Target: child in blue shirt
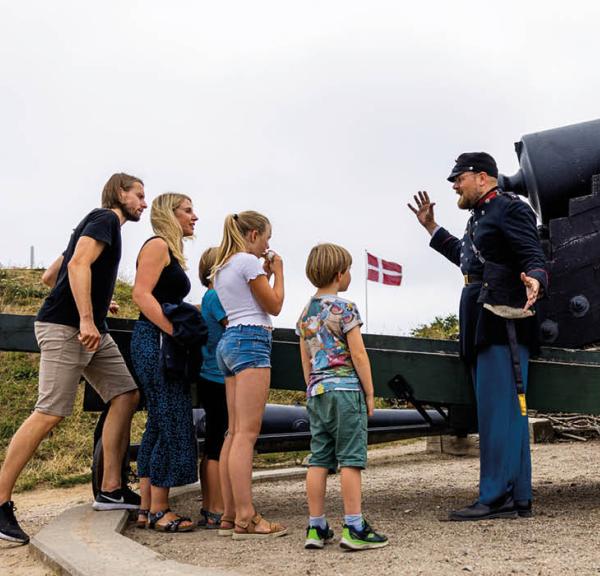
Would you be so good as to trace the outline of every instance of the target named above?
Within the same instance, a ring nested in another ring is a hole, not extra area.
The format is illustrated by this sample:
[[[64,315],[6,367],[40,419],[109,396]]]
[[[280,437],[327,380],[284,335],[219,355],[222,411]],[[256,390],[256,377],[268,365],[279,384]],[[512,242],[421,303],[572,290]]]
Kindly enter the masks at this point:
[[[297,323],[303,371],[307,386],[307,404],[311,433],[311,454],[307,476],[307,495],[310,518],[304,548],[319,549],[333,539],[333,531],[329,528],[324,511],[327,476],[330,470],[341,469],[341,486],[344,505],[344,522],[340,544],[342,548],[356,550],[378,548],[388,545],[388,538],[375,532],[363,518],[361,508],[361,471],[367,464],[367,417],[374,413],[374,393],[370,365],[360,330],[362,322],[355,304],[337,295],[347,289],[351,280],[350,272],[351,256],[347,250],[334,244],[319,244],[310,251],[306,266],[306,275],[318,290],[305,307]]]
[[[221,529],[222,517],[231,518],[233,513],[233,503],[225,503],[220,486],[219,469],[220,453],[228,426],[228,418],[224,378],[223,374],[218,368],[215,355],[217,345],[227,325],[227,317],[209,277],[216,258],[217,248],[208,248],[201,256],[199,267],[200,282],[208,289],[204,295],[201,304],[201,312],[208,329],[208,341],[202,348],[203,359],[198,386],[199,395],[205,410],[205,437],[204,454],[200,465],[202,492],[203,497],[199,526],[209,529]],[[231,532],[232,526],[228,526],[227,535]]]

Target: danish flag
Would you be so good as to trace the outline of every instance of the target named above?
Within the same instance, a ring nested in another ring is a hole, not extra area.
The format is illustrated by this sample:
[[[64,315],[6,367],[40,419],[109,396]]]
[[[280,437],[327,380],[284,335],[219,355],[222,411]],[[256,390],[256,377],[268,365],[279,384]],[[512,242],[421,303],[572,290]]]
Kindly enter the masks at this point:
[[[368,272],[367,279],[374,282],[382,283],[387,285],[400,286],[402,279],[402,266],[397,263],[381,259],[367,252],[367,266]]]

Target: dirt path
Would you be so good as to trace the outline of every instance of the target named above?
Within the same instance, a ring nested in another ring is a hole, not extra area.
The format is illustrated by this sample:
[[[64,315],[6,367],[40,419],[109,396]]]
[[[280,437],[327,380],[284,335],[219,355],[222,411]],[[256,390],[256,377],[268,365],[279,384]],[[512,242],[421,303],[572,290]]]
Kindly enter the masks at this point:
[[[364,475],[364,510],[375,527],[389,536],[392,543],[385,550],[345,553],[335,544],[322,551],[305,551],[303,546],[306,517],[303,481],[291,481],[260,484],[255,487],[256,505],[266,517],[287,523],[291,533],[285,537],[257,543],[235,542],[203,530],[188,534],[166,535],[132,528],[125,534],[170,558],[193,564],[237,570],[241,573],[255,576],[278,575],[293,576],[411,574],[435,575],[466,574],[504,575],[509,574],[545,575],[570,574],[600,574],[600,451],[599,442],[533,446],[533,456],[536,516],[532,519],[455,523],[445,521],[448,509],[465,505],[475,499],[478,474],[478,458],[456,458],[424,453],[424,442],[372,453],[378,461]],[[329,520],[339,537],[341,516],[339,480],[332,477],[329,488]],[[175,502],[177,511],[198,515],[199,498],[188,495]]]
[[[14,498],[17,508],[16,515],[23,529],[32,536],[56,516],[69,507],[83,503],[91,502],[91,485],[81,485],[72,488],[64,489],[50,489],[38,490],[16,494]],[[47,576],[57,574],[34,557],[29,546],[21,546],[0,540],[0,576]]]
[[[501,575],[512,574],[541,575],[600,574],[600,461],[600,442],[533,446],[533,454],[536,515],[532,520],[491,521],[473,524],[445,522],[447,509],[473,501],[478,477],[477,458],[454,458],[424,453],[424,442],[417,443],[370,452],[373,462],[364,479],[365,511],[372,523],[391,538],[391,545],[382,550],[346,554],[335,544],[322,551],[304,551],[303,546],[305,522],[304,484],[300,481],[284,481],[258,484],[255,488],[257,506],[267,517],[283,521],[289,525],[291,533],[283,538],[257,544],[235,542],[206,531],[176,535],[167,535],[130,528],[125,534],[169,557],[192,564],[233,569],[252,576],[284,575],[289,576],[411,574],[436,575],[469,574]],[[51,519],[70,506],[91,501],[89,485],[69,489],[33,491],[17,495],[18,516],[25,530],[32,535]],[[0,574],[19,576],[51,576],[53,572],[30,555],[29,547],[17,547],[0,541]],[[341,511],[338,478],[331,478],[329,490],[329,518],[338,537]],[[196,515],[200,504],[197,497],[188,495],[175,502],[177,510]]]

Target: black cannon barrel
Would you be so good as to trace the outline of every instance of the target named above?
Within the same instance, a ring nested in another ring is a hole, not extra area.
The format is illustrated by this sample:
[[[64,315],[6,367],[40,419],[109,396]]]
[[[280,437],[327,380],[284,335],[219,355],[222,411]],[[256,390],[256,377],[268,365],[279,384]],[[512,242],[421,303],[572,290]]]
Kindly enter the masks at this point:
[[[304,406],[298,406],[267,404],[264,413],[261,430],[255,448],[260,453],[309,449],[311,436],[307,410]],[[377,409],[368,420],[368,443],[373,444],[407,438],[446,433],[450,430],[448,423],[440,411],[426,410],[429,421],[416,409]],[[193,410],[194,425],[199,442],[203,442],[205,435],[205,409],[198,408]]]
[[[500,175],[499,184],[503,189],[512,191],[527,197],[544,224],[555,218],[568,216],[569,199],[589,194],[592,176],[600,173],[600,120],[585,122],[525,135],[515,146],[520,166],[519,172],[511,176]]]

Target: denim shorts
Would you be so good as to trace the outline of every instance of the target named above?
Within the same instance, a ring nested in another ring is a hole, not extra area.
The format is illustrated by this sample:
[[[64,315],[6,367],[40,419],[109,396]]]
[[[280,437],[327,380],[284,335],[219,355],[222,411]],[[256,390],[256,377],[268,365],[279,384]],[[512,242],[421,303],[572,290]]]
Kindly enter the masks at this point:
[[[219,369],[227,377],[235,376],[245,369],[252,368],[271,368],[271,354],[272,338],[271,331],[264,327],[251,325],[237,325],[226,329],[217,346],[216,358]]]

